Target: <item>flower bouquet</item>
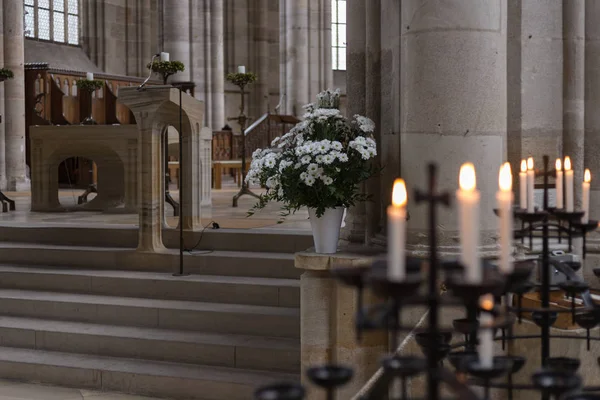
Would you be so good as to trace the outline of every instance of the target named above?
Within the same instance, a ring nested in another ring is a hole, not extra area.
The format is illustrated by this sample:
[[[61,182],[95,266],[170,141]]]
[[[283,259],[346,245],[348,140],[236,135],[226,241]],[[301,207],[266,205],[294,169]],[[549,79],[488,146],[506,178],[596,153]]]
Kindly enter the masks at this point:
[[[316,249],[320,253],[335,253],[337,245],[344,209],[366,199],[365,194],[359,191],[359,184],[373,175],[374,169],[370,162],[377,154],[375,140],[371,137],[376,125],[368,118],[356,114],[352,119],[345,118],[339,110],[340,96],[339,90],[333,91],[327,90],[317,95],[317,103],[305,106],[307,113],[303,116],[303,120],[282,137],[274,139],[270,149],[259,149],[254,152],[251,166],[246,178],[248,183],[260,185],[267,188],[266,193],[260,196],[258,203],[249,211],[249,216],[263,208],[271,201],[282,202],[282,218],[304,207],[308,208]]]

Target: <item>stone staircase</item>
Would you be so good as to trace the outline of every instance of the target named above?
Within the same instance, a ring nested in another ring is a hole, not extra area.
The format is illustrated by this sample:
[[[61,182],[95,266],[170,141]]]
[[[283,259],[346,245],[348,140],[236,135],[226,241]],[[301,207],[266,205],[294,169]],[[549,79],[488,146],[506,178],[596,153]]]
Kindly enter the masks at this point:
[[[307,235],[241,232],[231,232],[234,238],[255,242],[259,236],[264,245],[252,251],[233,251],[229,240],[208,239],[213,244],[211,251],[186,254],[184,264],[190,276],[175,276],[171,274],[178,262],[177,251],[154,255],[136,253],[132,248],[68,245],[70,235],[41,238],[42,244],[22,242],[1,242],[0,250],[0,378],[36,381],[60,385],[179,399],[251,399],[254,389],[259,385],[280,380],[300,380],[300,361],[299,272],[293,266],[293,250],[311,247],[311,238]],[[227,234],[219,233],[221,239],[230,239]]]

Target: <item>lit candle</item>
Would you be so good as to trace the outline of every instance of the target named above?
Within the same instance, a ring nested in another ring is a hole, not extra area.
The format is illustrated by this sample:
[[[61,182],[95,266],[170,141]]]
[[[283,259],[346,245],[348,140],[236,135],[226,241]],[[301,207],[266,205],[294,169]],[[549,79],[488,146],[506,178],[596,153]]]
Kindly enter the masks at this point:
[[[245,66],[238,66],[238,73],[243,74],[247,73],[246,72]]]
[[[86,79],[90,81],[93,81],[94,79],[94,74],[90,72],[87,72],[86,75]]]
[[[406,275],[405,264],[406,215],[407,193],[405,183],[403,179],[396,179],[394,183],[392,195],[392,204],[387,208],[388,222],[388,278],[393,281],[403,281]]]
[[[500,258],[499,267],[502,272],[507,274],[512,272],[513,266],[510,258],[511,254],[512,232],[513,228],[512,207],[513,196],[512,189],[512,177],[510,165],[507,161],[500,169],[499,178],[499,190],[497,193],[497,199],[499,212],[500,222],[499,242],[500,246]]]
[[[160,56],[161,61],[169,62],[170,60],[170,54],[167,52],[162,52],[161,51]]]
[[[557,158],[555,166],[556,170],[556,208],[561,210],[564,206],[563,201],[563,175],[561,159]]]
[[[465,271],[465,278],[467,282],[474,284],[479,284],[482,279],[482,270],[479,261],[478,253],[479,233],[479,210],[480,194],[476,187],[476,177],[474,167],[472,163],[466,163],[461,166],[459,176],[459,184],[460,188],[457,192],[461,253],[461,261]]]
[[[564,164],[565,184],[565,188],[564,192],[565,198],[565,207],[567,212],[574,212],[574,202],[573,195],[574,197],[573,180],[574,176],[573,175],[573,171],[571,168],[571,164],[570,157],[566,156],[565,159]]]
[[[527,162],[524,158],[521,162],[519,177],[520,181],[519,180],[520,200],[520,208],[524,210],[527,209]]]
[[[533,157],[529,157],[527,160],[527,213],[531,213],[535,212],[534,191],[535,174],[534,169],[534,162]]]
[[[585,224],[589,222],[589,208],[590,190],[591,174],[589,169],[585,169],[584,174],[584,181],[582,184],[582,205],[584,214],[581,222]]]
[[[480,365],[482,368],[491,369],[493,366],[493,329],[481,329],[479,332],[479,347],[478,349]],[[490,312],[494,306],[494,300],[492,294],[488,294],[480,297],[480,307],[482,311],[480,315],[479,322],[481,328],[488,327],[493,324],[493,316]]]

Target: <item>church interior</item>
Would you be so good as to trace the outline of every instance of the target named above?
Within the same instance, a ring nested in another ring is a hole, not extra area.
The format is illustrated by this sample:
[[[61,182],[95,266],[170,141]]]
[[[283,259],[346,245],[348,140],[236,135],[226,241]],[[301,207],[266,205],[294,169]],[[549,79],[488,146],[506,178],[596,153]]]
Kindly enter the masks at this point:
[[[0,0],[0,400],[224,400],[529,399],[600,400],[600,234],[600,157],[600,0]]]

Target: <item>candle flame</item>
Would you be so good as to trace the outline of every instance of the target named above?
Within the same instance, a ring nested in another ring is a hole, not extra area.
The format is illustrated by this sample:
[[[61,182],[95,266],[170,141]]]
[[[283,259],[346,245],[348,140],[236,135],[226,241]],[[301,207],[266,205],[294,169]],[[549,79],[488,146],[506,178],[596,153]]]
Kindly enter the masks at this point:
[[[524,159],[522,159],[521,164],[521,172],[526,172],[527,170],[527,161]]]
[[[472,163],[465,163],[460,167],[459,178],[459,185],[462,190],[471,191],[475,190],[476,186],[476,176],[474,166]]]
[[[494,307],[494,298],[492,294],[485,294],[487,295],[482,295],[479,302],[480,304],[480,308],[487,311],[491,311]]]
[[[501,167],[499,173],[499,187],[501,191],[511,191],[512,187],[512,176],[510,164],[506,161]]]
[[[529,170],[533,170],[534,168],[534,161],[533,157],[529,157],[527,160],[527,169]]]
[[[567,170],[571,170],[571,161],[569,156],[565,157],[564,165],[564,169]]]
[[[591,175],[590,170],[586,168],[584,172],[584,182],[589,183],[591,180]]]
[[[407,201],[407,192],[405,182],[403,179],[396,179],[393,186],[392,197],[392,202],[393,206],[398,207],[402,207],[406,205]]]
[[[562,168],[562,163],[560,158],[557,158],[556,160],[555,167],[557,171],[560,171]]]

